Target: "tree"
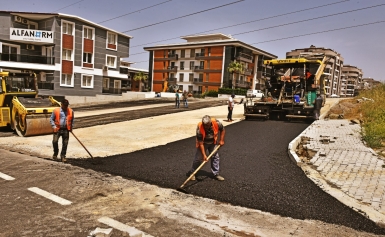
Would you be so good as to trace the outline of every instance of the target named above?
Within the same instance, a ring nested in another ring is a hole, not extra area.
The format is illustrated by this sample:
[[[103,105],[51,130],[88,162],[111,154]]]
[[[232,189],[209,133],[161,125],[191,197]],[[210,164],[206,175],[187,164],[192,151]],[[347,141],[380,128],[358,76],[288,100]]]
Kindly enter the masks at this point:
[[[235,73],[242,73],[244,72],[244,68],[243,64],[239,63],[234,60],[234,61],[229,64],[227,69],[229,73],[233,73],[232,86],[233,91],[235,87]]]
[[[139,92],[143,91],[142,90],[142,81],[146,81],[148,79],[148,75],[144,74],[144,72],[140,72],[136,73],[134,77],[134,81],[139,81]]]

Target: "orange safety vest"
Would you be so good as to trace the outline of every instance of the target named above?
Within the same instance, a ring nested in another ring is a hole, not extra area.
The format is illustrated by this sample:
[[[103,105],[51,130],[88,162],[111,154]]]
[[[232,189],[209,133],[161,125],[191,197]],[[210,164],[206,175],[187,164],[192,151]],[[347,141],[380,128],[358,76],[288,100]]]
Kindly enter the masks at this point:
[[[214,144],[216,144],[217,140],[217,136],[219,131],[219,127],[218,123],[217,123],[215,118],[211,118],[212,125],[214,134]],[[205,130],[203,125],[202,122],[199,122],[198,125],[200,132],[202,135],[203,136],[203,140],[204,140],[206,133],[205,135]],[[199,147],[199,143],[197,139],[196,141],[196,146],[197,148]]]
[[[312,74],[310,72],[306,72],[306,79],[310,79],[309,78]]]
[[[73,117],[73,113],[72,109],[68,108],[67,109],[67,129],[70,130],[71,130],[71,128]],[[60,112],[61,108],[57,108],[54,110],[55,118],[55,124],[57,128],[60,128]]]

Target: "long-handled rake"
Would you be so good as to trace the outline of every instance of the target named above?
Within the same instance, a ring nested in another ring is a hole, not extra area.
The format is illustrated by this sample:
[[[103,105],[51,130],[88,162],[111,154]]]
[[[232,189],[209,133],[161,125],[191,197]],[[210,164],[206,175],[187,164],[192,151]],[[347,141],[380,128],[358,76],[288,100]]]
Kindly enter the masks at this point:
[[[200,166],[193,172],[179,188],[176,189],[181,192],[188,193],[188,191],[183,188],[192,177],[206,164],[209,160],[217,151],[220,147],[220,145],[216,146],[215,148],[207,158],[207,160],[202,162]]]

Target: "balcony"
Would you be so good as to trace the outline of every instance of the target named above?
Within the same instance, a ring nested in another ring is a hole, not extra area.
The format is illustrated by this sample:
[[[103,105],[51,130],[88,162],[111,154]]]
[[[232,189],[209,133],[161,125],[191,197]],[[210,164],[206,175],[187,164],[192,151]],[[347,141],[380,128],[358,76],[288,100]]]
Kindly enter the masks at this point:
[[[154,58],[154,61],[165,61],[176,60],[174,61],[178,60],[178,54],[167,54],[169,55],[162,57],[164,58]]]
[[[194,84],[197,83],[203,83],[203,78],[194,78],[193,82]]]
[[[102,93],[109,94],[117,94],[121,95],[122,93],[122,89],[120,88],[103,88],[102,91]]]
[[[238,57],[236,58],[237,60],[247,62],[252,63],[253,56],[243,53],[239,53]]]
[[[204,66],[197,66],[193,67],[192,71],[195,72],[204,72],[209,73],[220,72],[223,70],[221,69],[216,69],[204,68]]]
[[[169,67],[161,69],[154,69],[154,72],[177,72],[178,68],[177,66],[169,66]]]
[[[244,71],[244,75],[250,76],[252,74],[252,70],[250,69],[245,69]]]
[[[250,84],[252,83],[245,81],[236,80],[235,86],[239,88],[250,88]]]
[[[194,66],[192,71],[195,72],[203,72],[204,68],[204,66]]]
[[[53,57],[49,57],[38,55],[34,55],[14,54],[10,54],[0,53],[0,57],[1,61],[17,62],[28,63],[33,63],[50,65],[54,65],[55,63],[55,58]]]
[[[208,55],[205,55],[205,53],[196,53],[195,56],[195,60],[202,60],[217,59],[222,59],[222,56],[211,56],[211,55],[209,52]]]
[[[167,79],[170,84],[176,84],[177,78],[169,78]]]

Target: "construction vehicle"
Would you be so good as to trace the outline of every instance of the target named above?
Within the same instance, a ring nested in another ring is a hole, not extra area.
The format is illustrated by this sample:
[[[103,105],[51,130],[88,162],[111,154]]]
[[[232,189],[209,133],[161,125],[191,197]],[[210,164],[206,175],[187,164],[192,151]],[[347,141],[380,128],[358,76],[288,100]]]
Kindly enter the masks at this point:
[[[244,104],[244,115],[246,120],[252,118],[273,119],[285,119],[289,120],[297,118],[302,119],[313,119],[314,115],[314,101],[318,91],[323,98],[323,102],[325,102],[325,84],[324,86],[325,75],[324,70],[327,62],[330,58],[322,54],[305,53],[307,54],[302,54],[297,58],[292,58],[268,60],[264,60],[265,70],[264,75],[265,75],[266,89],[264,95],[261,99],[257,99],[250,97],[246,97],[246,101]],[[267,67],[271,73],[265,72]],[[270,80],[266,77],[270,73]]]
[[[17,132],[18,135],[24,137],[38,135],[49,134],[53,132],[50,122],[50,116],[55,108],[60,107],[60,103],[52,97],[46,98],[38,97],[38,91],[36,74],[32,73],[20,73],[0,72],[0,127],[4,127],[8,126]]]

